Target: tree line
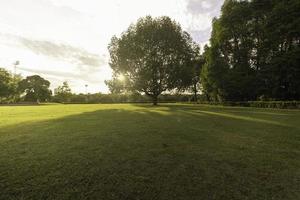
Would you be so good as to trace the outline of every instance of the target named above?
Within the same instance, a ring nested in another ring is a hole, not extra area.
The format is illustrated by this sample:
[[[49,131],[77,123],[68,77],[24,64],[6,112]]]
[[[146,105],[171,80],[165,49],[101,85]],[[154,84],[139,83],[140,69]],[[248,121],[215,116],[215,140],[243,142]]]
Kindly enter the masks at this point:
[[[38,75],[29,76],[23,79],[20,75],[14,75],[8,71],[3,68],[0,68],[0,103],[33,103],[45,102],[64,103],[132,103],[151,102],[151,100],[145,95],[139,93],[109,94],[98,93],[90,94],[91,93],[83,94],[84,93],[77,94],[73,93],[69,85],[66,81],[52,91],[49,88],[51,82]],[[194,96],[190,94],[164,94],[159,97],[160,102],[186,102],[190,101]]]
[[[119,37],[113,37],[108,48],[110,53],[110,65],[114,72],[114,78],[105,82],[112,93],[123,93],[129,91],[143,93],[151,97],[156,105],[157,97],[165,91],[193,91],[196,101],[198,90],[204,95],[207,101],[219,102],[232,101],[279,100],[300,100],[300,94],[300,11],[300,0],[255,0],[247,1],[225,0],[220,17],[213,19],[212,24],[213,29],[210,40],[210,45],[205,46],[201,55],[199,47],[187,32],[183,31],[179,24],[167,17],[153,18],[149,16],[139,19],[137,23],[132,25]],[[118,76],[125,76],[124,80],[119,80]]]
[[[202,68],[201,75],[201,83],[203,87],[203,91],[209,101],[238,101],[261,100],[300,100],[300,50],[299,46],[300,42],[300,0],[264,0],[240,1],[226,0],[222,8],[222,13],[220,17],[213,20],[212,24],[213,28],[210,43],[210,47],[206,47],[204,55],[205,59],[205,63]]]
[[[213,19],[210,44],[205,46],[201,52],[199,45],[192,38],[188,32],[184,31],[178,23],[166,16],[154,18],[150,16],[143,17],[133,24],[118,37],[113,36],[108,47],[110,58],[110,66],[113,71],[113,79],[105,81],[113,97],[117,95],[146,96],[156,105],[160,97],[167,94],[175,94],[190,95],[189,100],[197,101],[222,102],[235,101],[233,102],[265,100],[272,101],[299,100],[300,96],[300,4],[300,0],[253,0],[249,1],[225,0],[221,10],[221,16]],[[16,101],[21,98],[26,101],[45,101],[51,99],[58,102],[73,101],[69,99],[79,99],[87,101],[85,95],[74,95],[66,82],[54,90],[54,94],[49,90],[50,82],[37,75],[31,76],[23,79],[19,76],[11,74],[3,69],[0,69],[0,101]],[[99,99],[101,95],[97,95],[92,98]]]
[[[50,82],[43,78],[38,75],[29,76],[25,78],[23,78],[19,75],[11,73],[3,68],[0,68],[0,103],[15,103],[20,101],[33,102],[40,102],[49,101],[53,92],[49,89],[50,85]]]

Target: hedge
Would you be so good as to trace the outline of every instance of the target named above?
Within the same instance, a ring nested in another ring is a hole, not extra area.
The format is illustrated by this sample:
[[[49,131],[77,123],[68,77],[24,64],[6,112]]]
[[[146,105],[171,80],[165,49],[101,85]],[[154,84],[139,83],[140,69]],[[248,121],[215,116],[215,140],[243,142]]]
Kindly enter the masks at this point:
[[[227,101],[225,102],[199,102],[202,104],[216,105],[231,106],[251,107],[263,108],[267,108],[286,109],[300,109],[300,101],[253,101],[235,102],[231,102]]]
[[[148,96],[139,94],[103,94],[100,93],[96,94],[73,94],[65,101],[61,101],[55,97],[53,97],[52,102],[61,103],[82,103],[86,104],[93,103],[150,103],[153,101]],[[185,102],[189,102],[193,99],[193,95],[185,94],[161,94],[163,95],[159,95],[158,100],[159,98],[159,103],[168,103]]]

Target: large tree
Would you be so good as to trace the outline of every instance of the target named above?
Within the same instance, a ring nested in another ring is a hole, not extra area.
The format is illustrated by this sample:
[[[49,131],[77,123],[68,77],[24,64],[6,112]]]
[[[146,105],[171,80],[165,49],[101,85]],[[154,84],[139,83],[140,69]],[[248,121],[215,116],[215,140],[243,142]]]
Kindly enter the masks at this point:
[[[156,105],[160,94],[165,91],[174,89],[187,87],[190,83],[189,78],[190,69],[196,57],[199,53],[199,49],[193,41],[188,33],[183,31],[179,24],[167,17],[154,18],[147,16],[138,20],[136,24],[132,24],[119,38],[113,37],[108,48],[110,53],[110,65],[116,75],[123,74],[129,81],[126,87],[127,89],[145,94],[151,97],[154,105]]]
[[[34,101],[38,102],[45,101],[49,100],[51,97],[51,90],[49,89],[50,85],[50,81],[46,80],[38,75],[32,75],[34,76],[29,76],[19,82],[19,87],[22,92],[25,93],[25,101]]]
[[[213,19],[213,29],[210,41],[210,46],[205,53],[206,63],[202,70],[202,84],[204,88],[204,92],[212,100],[221,101],[225,100],[236,101],[267,99],[285,100],[300,99],[300,86],[299,81],[300,71],[299,66],[300,28],[300,4],[299,0],[285,0],[287,1],[271,0],[262,1],[256,0],[248,1],[226,0],[222,8],[222,13],[219,19]]]

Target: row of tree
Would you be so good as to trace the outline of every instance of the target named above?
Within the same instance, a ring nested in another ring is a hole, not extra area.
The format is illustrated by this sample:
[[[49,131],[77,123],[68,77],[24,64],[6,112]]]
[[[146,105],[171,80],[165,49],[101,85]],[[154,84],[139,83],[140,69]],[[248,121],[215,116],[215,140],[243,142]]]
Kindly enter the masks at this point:
[[[23,79],[20,75],[13,75],[9,72],[2,68],[0,68],[0,103],[5,103],[44,102],[67,103],[110,103],[147,102],[151,101],[147,96],[139,93],[133,93],[131,92],[124,94],[119,93],[109,94],[96,93],[92,94],[78,94],[72,93],[71,89],[68,82],[63,82],[63,84],[54,89],[53,92],[49,89],[50,83],[49,81],[43,78],[38,75],[29,76]],[[165,94],[160,96],[159,100],[162,102],[183,102],[190,101],[193,99],[191,94]]]
[[[62,86],[60,86],[54,90],[54,96],[52,96],[52,91],[49,89],[50,85],[50,81],[47,80],[38,75],[28,76],[24,79],[19,75],[14,75],[8,71],[3,68],[0,68],[0,103],[14,103],[22,101],[23,102],[43,102],[52,100],[56,99],[62,102],[66,101],[71,94],[72,94],[67,82],[64,82]]]
[[[112,94],[140,94],[149,96],[156,106],[160,94],[177,92],[178,93],[194,93],[193,101],[197,101],[199,90],[205,96],[208,101],[220,102],[229,101],[282,100],[300,100],[300,0],[294,0],[225,0],[220,17],[213,20],[212,24],[213,28],[209,46],[205,46],[202,55],[198,45],[187,32],[183,31],[181,25],[167,17],[153,18],[149,16],[141,18],[118,37],[114,36],[108,47],[110,55],[110,65],[113,70],[113,79],[105,81]],[[43,101],[50,99],[51,93],[49,89],[50,82],[37,75],[23,79],[19,76],[14,76],[0,68],[0,101],[15,100],[21,97],[26,101]],[[54,90],[54,97],[58,102],[67,100],[72,93],[67,83]]]
[[[201,78],[201,83],[203,87],[203,91],[209,100],[216,101],[228,101],[263,100],[267,99],[280,100],[300,100],[300,0],[256,0],[246,1],[226,0],[222,8],[222,13],[219,19],[213,19],[213,29],[210,41],[210,47],[206,47],[204,55],[205,59],[205,64],[202,69]]]
[[[183,31],[179,24],[167,17],[153,18],[149,16],[139,19],[137,23],[132,25],[118,38],[114,36],[108,48],[110,53],[110,65],[114,72],[113,80],[105,81],[112,93],[138,92],[150,96],[156,105],[158,96],[164,92],[181,91],[192,91],[195,95],[194,99],[197,100],[197,94],[200,88],[208,101],[240,101],[263,100],[300,100],[300,94],[300,12],[300,0],[253,0],[249,1],[225,0],[220,17],[213,20],[213,28],[209,46],[205,46],[204,53],[200,55],[200,49],[187,32]]]
[[[0,103],[4,103],[17,102],[21,100],[24,101],[37,102],[42,101],[46,101],[50,99],[52,93],[50,89],[49,90],[50,82],[37,75],[29,76],[24,79],[19,75],[14,75],[9,72],[3,68],[0,68]]]

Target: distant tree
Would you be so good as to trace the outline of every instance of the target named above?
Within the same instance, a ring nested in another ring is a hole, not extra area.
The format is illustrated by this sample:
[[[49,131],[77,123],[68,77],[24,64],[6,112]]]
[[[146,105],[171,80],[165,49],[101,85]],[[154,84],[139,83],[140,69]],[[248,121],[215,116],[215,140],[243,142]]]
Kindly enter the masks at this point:
[[[191,83],[187,80],[189,76],[191,64],[196,54],[198,54],[196,45],[192,40],[189,34],[183,31],[178,23],[174,22],[168,17],[153,18],[147,15],[147,17],[139,19],[137,23],[132,25],[122,34],[120,38],[113,37],[108,47],[110,54],[110,66],[116,74],[123,74],[129,81],[127,89],[143,93],[151,97],[154,105],[156,105],[160,94],[165,91],[177,88],[182,88],[186,87]]]
[[[2,99],[3,98],[7,98],[13,94],[14,92],[13,82],[13,78],[11,74],[6,70],[4,68],[0,68],[0,103]]]
[[[18,83],[21,81],[22,77],[19,75],[13,75],[9,72],[3,68],[0,68],[0,102],[16,102],[19,98],[20,95],[18,87]]]
[[[34,76],[29,76],[19,82],[19,88],[21,92],[25,93],[25,101],[34,101],[41,102],[49,100],[51,97],[51,90],[49,89],[50,85],[50,82],[41,77],[37,75],[32,75]]]
[[[19,74],[14,74],[13,76],[12,87],[13,93],[11,97],[11,101],[15,103],[21,100],[21,95],[22,91],[21,93],[19,86],[19,82],[24,78]]]
[[[66,82],[63,82],[63,85],[58,87],[54,89],[54,97],[53,97],[55,101],[63,103],[67,102],[71,102],[70,101],[72,95],[71,88],[69,86],[68,82],[64,81]]]
[[[191,69],[190,71],[191,75],[190,82],[191,80],[190,88],[194,95],[193,100],[193,101],[197,102],[198,100],[198,92],[200,91],[201,87],[200,80],[200,76],[202,68],[205,63],[204,59],[203,57],[199,57],[198,59],[194,61],[195,62],[191,64]]]

